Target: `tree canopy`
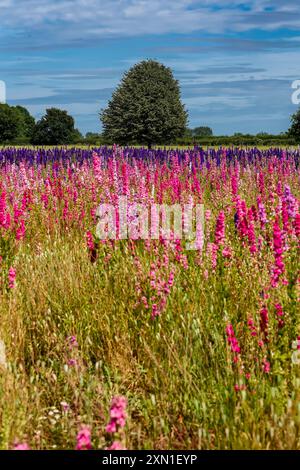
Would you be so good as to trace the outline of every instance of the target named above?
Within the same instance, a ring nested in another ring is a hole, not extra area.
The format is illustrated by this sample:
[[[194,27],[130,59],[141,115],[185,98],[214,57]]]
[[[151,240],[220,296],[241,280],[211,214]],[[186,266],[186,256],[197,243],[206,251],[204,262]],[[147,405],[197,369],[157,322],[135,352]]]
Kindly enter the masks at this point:
[[[21,130],[21,117],[17,114],[15,109],[7,104],[0,104],[0,142],[3,143],[14,140],[19,134]]]
[[[154,60],[147,60],[137,64],[124,75],[120,84],[113,94],[107,108],[100,113],[104,131],[104,137],[116,143],[123,144],[136,143],[145,144],[149,147],[153,144],[165,144],[173,142],[177,138],[183,136],[187,125],[187,113],[182,103],[178,81],[174,78],[171,69]]]
[[[291,120],[291,126],[289,130],[289,135],[294,138],[297,143],[300,143],[300,108],[296,113],[292,115]]]
[[[46,110],[46,114],[36,123],[32,140],[34,144],[43,145],[55,145],[72,143],[77,140],[81,134],[74,128],[74,120],[66,111],[55,108],[50,108]]]
[[[23,141],[21,142],[29,142],[31,139],[33,131],[35,125],[35,121],[28,111],[28,110],[21,106],[11,106],[7,104],[0,104],[0,143]]]
[[[195,136],[204,137],[208,136],[212,136],[213,134],[213,132],[211,128],[207,126],[200,126],[193,129],[192,130],[192,135]]]
[[[31,115],[27,109],[19,105],[15,107],[16,112],[19,113],[21,121],[21,125],[20,134],[19,138],[25,138],[25,140],[31,141],[33,134],[35,126],[35,120],[33,116],[31,116]]]

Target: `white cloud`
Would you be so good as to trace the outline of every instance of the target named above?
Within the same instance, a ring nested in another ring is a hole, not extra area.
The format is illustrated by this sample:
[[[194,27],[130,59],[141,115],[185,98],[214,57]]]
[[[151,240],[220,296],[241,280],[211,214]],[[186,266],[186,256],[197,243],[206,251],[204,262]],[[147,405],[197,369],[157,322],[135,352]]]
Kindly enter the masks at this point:
[[[25,29],[29,27],[33,29],[44,26],[46,30],[55,27],[56,34],[63,36],[68,33],[68,39],[83,37],[82,35],[91,34],[91,36],[122,35],[126,36],[144,34],[179,33],[187,33],[200,30],[216,33],[231,30],[239,31],[257,28],[266,30],[284,27],[300,27],[300,17],[298,11],[298,0],[288,0],[284,2],[277,0],[249,0],[246,4],[249,10],[243,11],[240,0],[204,0],[200,2],[195,0],[153,0],[149,1],[141,0],[26,0],[0,0],[0,21],[2,25],[12,28]],[[58,27],[61,21],[74,26],[73,29]]]

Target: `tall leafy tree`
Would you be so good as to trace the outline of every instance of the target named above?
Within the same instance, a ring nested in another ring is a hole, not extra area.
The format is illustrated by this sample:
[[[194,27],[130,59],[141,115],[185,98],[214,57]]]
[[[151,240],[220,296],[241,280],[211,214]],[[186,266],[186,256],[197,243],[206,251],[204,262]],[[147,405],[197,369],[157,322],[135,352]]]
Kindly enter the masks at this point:
[[[16,110],[16,108],[12,107],[7,104],[0,104],[0,143],[5,143],[14,141],[21,134],[22,128],[22,118]]]
[[[29,141],[32,139],[33,133],[35,126],[35,119],[31,115],[27,109],[19,105],[15,107],[16,112],[19,113],[22,124],[21,125],[20,134],[22,135],[18,136],[22,139],[23,137]]]
[[[300,143],[300,108],[296,113],[292,115],[291,120],[291,126],[288,132],[290,136],[294,138],[297,143]]]
[[[75,130],[74,125],[74,120],[72,116],[68,115],[67,111],[62,110],[55,108],[50,108],[46,110],[46,114],[37,122],[34,129],[32,143],[40,145],[50,145],[69,144],[74,142],[78,137],[78,131]]]
[[[147,60],[137,64],[124,75],[120,84],[113,94],[108,106],[100,115],[104,130],[104,137],[116,143],[124,144],[135,143],[146,144],[149,148],[153,144],[162,144],[174,142],[176,138],[184,135],[187,123],[187,113],[181,101],[179,83],[174,77],[171,69],[154,60]]]
[[[211,128],[206,126],[199,126],[201,127],[197,127],[193,129],[192,130],[192,135],[194,136],[201,137],[212,136],[213,134],[213,132]]]

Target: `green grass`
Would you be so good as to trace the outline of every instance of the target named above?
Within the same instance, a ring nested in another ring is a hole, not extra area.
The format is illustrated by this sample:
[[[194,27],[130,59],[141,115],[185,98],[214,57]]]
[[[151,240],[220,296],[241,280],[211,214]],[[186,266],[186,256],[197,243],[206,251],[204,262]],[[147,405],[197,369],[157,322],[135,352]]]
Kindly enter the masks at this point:
[[[186,271],[168,254],[176,272],[176,281],[163,314],[153,322],[141,306],[136,306],[137,297],[136,289],[137,275],[133,256],[126,242],[116,249],[101,247],[97,263],[91,264],[83,241],[74,230],[67,235],[58,233],[34,237],[23,246],[16,257],[17,289],[3,293],[0,306],[1,324],[0,336],[6,342],[9,366],[1,375],[1,448],[9,448],[15,440],[26,440],[35,448],[73,448],[79,423],[93,424],[93,439],[101,447],[106,442],[105,429],[111,396],[124,393],[129,400],[126,446],[130,448],[189,448],[226,449],[299,448],[300,405],[299,370],[293,370],[290,355],[284,355],[285,340],[275,339],[276,323],[272,324],[274,346],[277,356],[272,357],[272,374],[268,376],[262,372],[260,364],[262,356],[251,337],[242,325],[251,314],[258,322],[259,294],[262,281],[269,275],[247,256],[239,258],[225,270],[222,266],[206,279],[205,270],[209,268],[209,259],[201,267],[192,262]],[[238,332],[246,359],[244,366],[251,375],[247,391],[236,393],[233,385],[246,382],[231,361],[231,353],[226,345],[225,326],[229,320],[239,327]],[[75,358],[79,366],[66,369],[69,353],[65,338],[74,334],[80,344]],[[152,260],[139,243],[137,249],[145,277]],[[297,315],[292,300],[282,296],[290,315]],[[67,416],[62,414],[61,401],[69,402],[71,409]],[[106,266],[103,261],[108,252],[112,256]],[[57,420],[49,413],[53,409],[58,409]],[[259,363],[253,362],[253,354],[260,355]]]

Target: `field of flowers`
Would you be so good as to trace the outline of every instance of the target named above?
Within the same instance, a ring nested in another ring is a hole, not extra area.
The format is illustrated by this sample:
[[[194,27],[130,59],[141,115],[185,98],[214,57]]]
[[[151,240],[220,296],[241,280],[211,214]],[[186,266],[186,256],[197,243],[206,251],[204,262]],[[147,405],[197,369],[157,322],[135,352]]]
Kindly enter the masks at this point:
[[[5,449],[83,449],[88,448],[173,449],[300,449],[300,285],[299,262],[300,232],[300,151],[295,149],[148,150],[131,148],[102,148],[93,150],[62,148],[45,149],[3,148],[0,152],[0,448]],[[203,204],[205,217],[204,244],[200,250],[187,250],[185,239],[131,240],[100,240],[96,239],[97,209],[100,203],[117,204],[119,196],[125,196],[132,202],[177,204]]]

